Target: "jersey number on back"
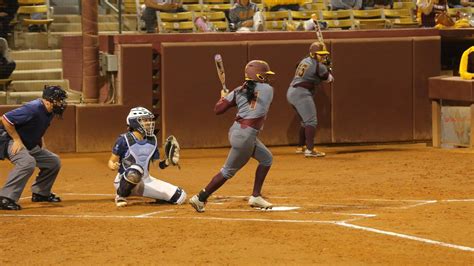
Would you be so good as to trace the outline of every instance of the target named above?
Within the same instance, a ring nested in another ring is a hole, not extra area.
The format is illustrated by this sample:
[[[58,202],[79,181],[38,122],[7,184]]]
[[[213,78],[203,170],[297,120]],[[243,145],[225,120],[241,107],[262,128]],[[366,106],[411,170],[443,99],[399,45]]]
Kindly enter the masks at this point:
[[[296,76],[301,77],[303,77],[304,74],[307,69],[308,69],[309,65],[305,64],[300,64],[297,69],[296,74]]]

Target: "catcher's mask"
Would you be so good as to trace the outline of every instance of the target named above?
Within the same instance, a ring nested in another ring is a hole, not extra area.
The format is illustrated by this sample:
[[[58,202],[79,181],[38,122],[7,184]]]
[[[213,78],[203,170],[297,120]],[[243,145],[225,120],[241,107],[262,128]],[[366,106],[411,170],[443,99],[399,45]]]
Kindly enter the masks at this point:
[[[260,60],[252,60],[246,65],[245,70],[245,80],[252,80],[258,82],[268,82],[268,79],[269,75],[273,75],[276,74],[272,71],[271,71],[269,66],[267,62]]]
[[[45,85],[43,90],[42,97],[44,99],[48,101],[53,104],[53,108],[52,110],[53,114],[61,118],[67,106],[66,98],[68,97],[66,91],[64,90],[59,86],[57,86]]]
[[[155,127],[155,118],[154,114],[150,112],[150,111],[143,107],[136,107],[131,109],[127,117],[127,124],[131,130],[135,130],[139,132],[144,136],[153,136]]]

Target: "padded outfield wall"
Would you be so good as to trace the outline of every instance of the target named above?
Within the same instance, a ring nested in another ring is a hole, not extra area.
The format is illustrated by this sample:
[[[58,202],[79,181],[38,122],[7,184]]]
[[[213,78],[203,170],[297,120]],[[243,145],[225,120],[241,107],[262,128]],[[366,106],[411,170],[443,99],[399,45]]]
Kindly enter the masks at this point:
[[[117,76],[117,84],[120,101],[114,105],[79,105],[69,107],[64,120],[54,122],[46,137],[46,143],[50,149],[60,152],[88,152],[109,151],[118,134],[125,131],[125,116],[131,107],[139,105],[152,108],[152,50],[159,51],[161,58],[161,136],[175,134],[184,147],[215,147],[228,145],[227,132],[235,114],[232,110],[225,115],[217,116],[212,112],[214,104],[218,100],[220,87],[213,60],[213,54],[221,53],[224,59],[228,87],[233,88],[243,83],[243,67],[248,60],[257,59],[267,60],[277,74],[274,80],[275,96],[261,139],[268,145],[286,145],[296,143],[298,124],[296,115],[286,100],[286,91],[298,61],[307,54],[308,46],[315,39],[313,32],[296,33],[206,34],[126,35],[102,37],[101,49],[117,54],[119,58],[119,72]],[[431,136],[431,109],[428,97],[428,77],[440,75],[440,39],[438,30],[394,30],[390,31],[325,32],[324,34],[333,58],[335,82],[318,89],[316,97],[319,125],[317,132],[317,143],[345,143],[411,141],[429,140]],[[82,62],[77,54],[81,47],[80,37],[71,36],[64,39],[63,58],[64,78],[71,78],[71,89],[80,90]],[[0,106],[0,113],[5,112],[15,106]]]

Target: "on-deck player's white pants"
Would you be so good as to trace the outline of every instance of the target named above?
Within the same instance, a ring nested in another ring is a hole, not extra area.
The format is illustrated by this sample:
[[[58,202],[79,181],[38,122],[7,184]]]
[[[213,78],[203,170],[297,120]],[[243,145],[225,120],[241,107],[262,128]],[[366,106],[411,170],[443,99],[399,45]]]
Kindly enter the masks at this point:
[[[142,178],[139,184],[136,185],[132,191],[130,196],[139,196],[151,198],[160,200],[169,201],[176,191],[177,191],[178,187],[169,183],[160,180],[155,178],[150,175]],[[114,185],[115,189],[118,189],[122,175],[118,174],[117,175],[114,181]],[[186,193],[183,192],[184,197],[186,197]]]

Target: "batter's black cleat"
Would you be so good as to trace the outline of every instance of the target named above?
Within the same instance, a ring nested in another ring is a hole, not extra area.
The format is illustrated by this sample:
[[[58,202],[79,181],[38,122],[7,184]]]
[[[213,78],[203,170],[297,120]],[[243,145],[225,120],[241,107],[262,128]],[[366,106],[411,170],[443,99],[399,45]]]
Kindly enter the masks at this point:
[[[0,210],[21,210],[21,206],[15,203],[16,202],[8,198],[4,197],[0,197]]]
[[[48,196],[44,196],[39,194],[33,193],[32,194],[32,199],[31,197],[32,202],[61,202],[61,198],[56,196],[54,193],[52,193]]]

